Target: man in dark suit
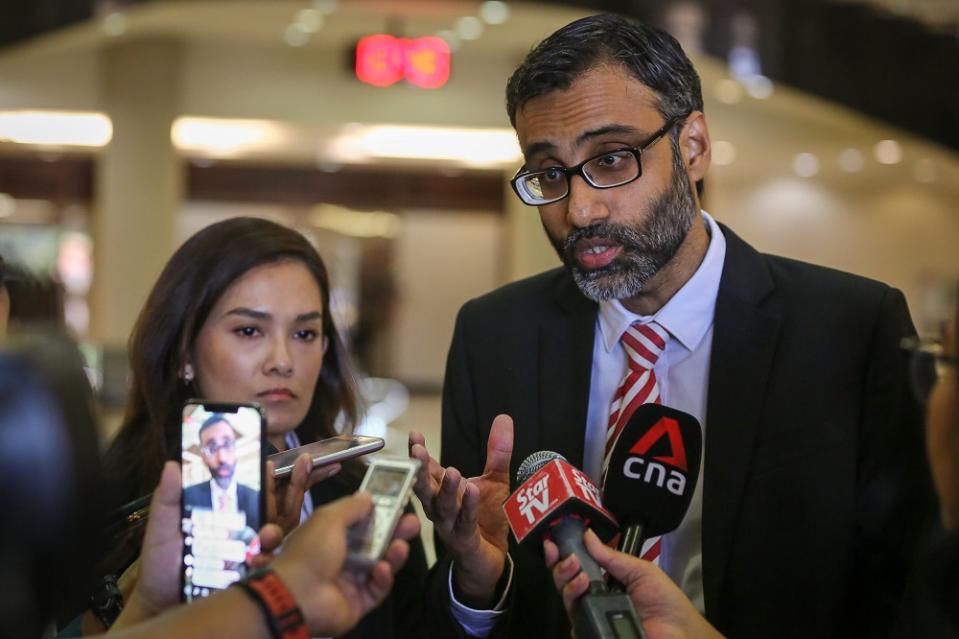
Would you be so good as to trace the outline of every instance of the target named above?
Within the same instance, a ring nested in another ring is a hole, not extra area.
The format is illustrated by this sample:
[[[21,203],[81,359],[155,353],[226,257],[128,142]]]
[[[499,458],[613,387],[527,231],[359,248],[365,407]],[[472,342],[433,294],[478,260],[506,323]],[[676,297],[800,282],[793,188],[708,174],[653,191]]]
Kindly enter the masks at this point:
[[[259,496],[257,491],[235,480],[236,460],[236,433],[224,414],[215,413],[206,419],[201,426],[199,433],[201,455],[211,474],[211,480],[186,487],[183,492],[183,505],[208,509],[217,512],[244,512],[246,520],[246,526],[255,531],[259,528]]]
[[[442,460],[430,458],[421,434],[411,433],[410,454],[425,463],[416,490],[434,527],[440,549],[433,596],[445,600],[447,634],[568,637],[568,624],[539,547],[509,545],[501,505],[520,462],[538,449],[557,451],[598,480],[607,461],[608,445],[637,403],[659,402],[693,414],[704,427],[704,466],[689,510],[680,527],[644,549],[720,632],[736,637],[884,636],[893,628],[920,525],[933,504],[922,454],[921,413],[908,394],[899,339],[913,330],[902,294],[880,283],[795,261],[761,254],[701,210],[699,198],[710,161],[710,143],[698,76],[675,39],[658,30],[613,16],[594,16],[565,26],[534,49],[508,82],[506,104],[527,162],[511,183],[522,201],[534,206],[565,267],[517,282],[467,303],[458,315],[444,386]]]

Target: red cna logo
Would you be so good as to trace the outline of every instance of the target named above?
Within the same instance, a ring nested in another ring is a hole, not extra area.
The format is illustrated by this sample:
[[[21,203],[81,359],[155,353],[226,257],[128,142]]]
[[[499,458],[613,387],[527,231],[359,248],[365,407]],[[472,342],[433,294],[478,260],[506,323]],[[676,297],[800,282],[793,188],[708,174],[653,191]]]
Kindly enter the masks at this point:
[[[685,447],[679,429],[679,424],[674,418],[663,417],[644,434],[630,450],[630,454],[645,455],[662,438],[667,438],[672,455],[660,455],[653,457],[654,460],[671,465],[685,472],[688,471]]]

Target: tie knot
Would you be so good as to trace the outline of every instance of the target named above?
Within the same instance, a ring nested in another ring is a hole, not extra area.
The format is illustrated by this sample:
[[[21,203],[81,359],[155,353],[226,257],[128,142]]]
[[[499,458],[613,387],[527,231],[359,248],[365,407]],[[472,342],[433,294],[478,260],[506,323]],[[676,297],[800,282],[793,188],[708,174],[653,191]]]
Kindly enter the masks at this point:
[[[633,370],[648,370],[652,369],[665,348],[670,334],[661,326],[654,322],[645,323],[635,322],[627,328],[621,339],[626,354],[629,367]]]

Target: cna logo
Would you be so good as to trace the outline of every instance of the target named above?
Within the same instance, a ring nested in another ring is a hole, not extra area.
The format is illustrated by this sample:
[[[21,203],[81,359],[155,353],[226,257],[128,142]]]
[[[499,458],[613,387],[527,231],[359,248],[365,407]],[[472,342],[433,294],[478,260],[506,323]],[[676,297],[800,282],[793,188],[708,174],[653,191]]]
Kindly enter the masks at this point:
[[[631,454],[644,455],[651,449],[654,444],[664,437],[668,438],[668,442],[673,455],[667,456],[657,456],[653,458],[657,461],[669,464],[683,471],[688,471],[685,448],[680,432],[678,423],[675,419],[668,417],[663,417],[644,434],[630,450]]]
[[[678,422],[671,417],[662,417],[633,445],[624,464],[623,471],[625,476],[664,488],[681,497],[685,491],[688,468],[685,447],[682,439]],[[651,460],[645,457],[654,445],[665,438],[671,454],[654,456]],[[667,465],[673,467],[667,469]]]

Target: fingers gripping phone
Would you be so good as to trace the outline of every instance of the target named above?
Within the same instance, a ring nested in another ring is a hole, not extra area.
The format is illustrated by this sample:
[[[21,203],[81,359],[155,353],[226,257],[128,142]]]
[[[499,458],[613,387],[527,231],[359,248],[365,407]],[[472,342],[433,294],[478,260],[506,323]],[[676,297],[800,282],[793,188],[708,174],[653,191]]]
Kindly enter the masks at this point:
[[[373,510],[369,518],[351,529],[349,536],[349,545],[346,565],[352,569],[360,571],[369,571],[382,556],[392,539],[393,534],[410,496],[420,464],[416,459],[375,459],[370,464],[359,490],[369,492],[372,496]]]
[[[259,552],[259,532],[265,514],[263,445],[265,434],[265,418],[262,408],[255,404],[229,404],[190,399],[183,408],[181,456],[182,489],[181,498],[181,530],[184,541],[181,570],[182,597],[187,602],[207,596],[225,588],[245,575],[249,560]]]

